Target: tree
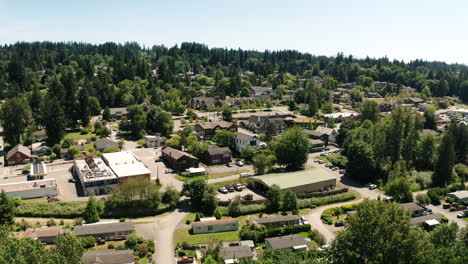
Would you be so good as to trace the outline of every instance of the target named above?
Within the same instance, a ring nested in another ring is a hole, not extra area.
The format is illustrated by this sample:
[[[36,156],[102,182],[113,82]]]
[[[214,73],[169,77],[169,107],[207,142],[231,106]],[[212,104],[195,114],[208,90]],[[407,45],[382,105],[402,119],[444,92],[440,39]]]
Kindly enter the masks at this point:
[[[225,121],[231,122],[232,120],[232,110],[228,107],[224,107],[222,112],[222,116]]]
[[[253,165],[257,175],[261,175],[266,173],[272,166],[274,163],[275,158],[274,155],[261,152],[261,153],[256,154],[253,159]]]
[[[424,128],[429,129],[436,130],[437,128],[437,122],[435,118],[435,109],[432,107],[430,107],[424,111],[424,117],[425,119]]]
[[[295,193],[289,190],[290,191],[286,191],[283,196],[283,201],[282,210],[285,212],[290,211],[294,214],[297,214],[299,209],[298,206],[297,197]]]
[[[1,107],[0,116],[1,120],[1,124],[3,128],[4,134],[4,140],[10,145],[14,146],[20,143],[21,136],[26,132],[26,129],[31,122],[31,111],[29,105],[23,97],[18,97],[16,98],[8,99]]]
[[[78,97],[79,106],[78,113],[79,117],[81,121],[81,125],[84,127],[88,126],[91,115],[90,104],[89,98],[89,94],[86,89],[83,88],[79,90]]]
[[[388,183],[385,187],[385,194],[392,197],[393,198],[398,202],[410,202],[413,200],[412,197],[411,185],[407,179],[403,177],[400,177],[395,179]]]
[[[424,193],[421,193],[416,195],[416,200],[418,203],[419,204],[423,206],[429,205],[431,201],[428,195]]]
[[[129,123],[129,129],[134,137],[138,139],[142,137],[145,134],[147,122],[147,116],[142,106],[138,105],[132,105],[127,108],[128,111],[127,116]]]
[[[239,197],[235,197],[229,204],[228,211],[229,216],[236,217],[240,215],[241,213],[241,202]]]
[[[98,98],[94,96],[90,96],[92,97],[89,97],[89,108],[91,115],[95,116],[100,114],[101,110],[101,106]],[[110,115],[110,110],[108,114]],[[103,120],[107,120],[105,119],[103,118]]]
[[[265,133],[266,137],[266,141],[268,142],[272,140],[272,139],[277,133],[276,125],[272,122],[269,122],[267,128],[266,132]]]
[[[429,246],[427,236],[419,229],[410,227],[409,216],[405,210],[398,204],[374,200],[365,200],[358,208],[356,213],[348,217],[347,226],[345,230],[338,233],[336,239],[332,242],[332,246],[330,252],[331,261],[336,264],[369,263],[389,264],[398,263],[428,263],[426,252]]]
[[[196,180],[189,182],[184,183],[182,194],[190,198],[190,202],[192,206],[195,210],[201,211],[208,214],[213,214],[217,206],[216,191],[213,186],[209,185],[203,179]]]
[[[19,204],[18,200],[8,198],[6,192],[2,189],[0,196],[0,225],[12,225],[14,222],[14,218]]]
[[[450,247],[456,242],[458,227],[457,223],[453,222],[449,225],[450,224],[442,224],[436,227],[430,234],[430,240],[434,246],[439,247]]]
[[[292,127],[285,132],[280,138],[274,146],[274,150],[277,162],[281,165],[286,165],[287,168],[292,170],[299,169],[303,167],[307,160],[310,147],[308,138],[305,134],[300,127]]]
[[[275,184],[273,184],[268,190],[266,194],[267,202],[267,207],[269,211],[274,212],[278,211],[281,207],[282,196],[283,196],[282,192],[279,186]]]
[[[180,194],[179,193],[174,187],[170,186],[168,186],[163,194],[162,198],[162,202],[167,205],[171,208],[176,208],[180,198]]]
[[[247,146],[242,149],[240,154],[242,159],[246,160],[247,161],[252,161],[255,154],[255,149]]]
[[[375,123],[379,120],[380,113],[380,109],[378,105],[375,101],[371,100],[365,100],[361,109],[361,119],[362,121],[369,120]]]
[[[91,195],[88,200],[87,205],[84,212],[83,218],[86,222],[87,223],[94,223],[99,222],[100,218],[99,216],[99,212],[96,204],[96,200],[94,195]]]
[[[46,96],[43,104],[41,110],[41,114],[43,118],[43,122],[46,132],[49,145],[59,144],[63,138],[65,134],[66,122],[64,113],[63,108],[60,104],[59,100],[54,97]]]
[[[216,130],[215,134],[213,138],[213,141],[218,143],[219,144],[224,147],[233,147],[234,145],[235,139],[235,135],[233,132],[225,130]]]
[[[63,263],[77,264],[81,263],[81,258],[84,251],[80,241],[78,239],[72,232],[68,233],[60,234],[55,241],[56,246],[54,250],[57,254],[62,256],[66,259]]]
[[[432,178],[433,185],[438,186],[444,186],[451,182],[452,169],[455,164],[456,159],[454,146],[452,136],[449,132],[443,136],[441,145],[439,146],[438,153],[438,159],[436,164],[435,171]]]
[[[172,134],[174,125],[171,114],[164,111],[160,108],[155,106],[151,106],[147,111],[147,120],[146,129],[148,133],[159,134],[166,137]]]
[[[103,109],[102,119],[106,121],[110,121],[111,119],[110,109],[109,107],[105,107],[104,111]]]
[[[107,153],[120,152],[120,148],[116,146],[110,146],[112,147],[108,147],[103,150],[103,153]]]

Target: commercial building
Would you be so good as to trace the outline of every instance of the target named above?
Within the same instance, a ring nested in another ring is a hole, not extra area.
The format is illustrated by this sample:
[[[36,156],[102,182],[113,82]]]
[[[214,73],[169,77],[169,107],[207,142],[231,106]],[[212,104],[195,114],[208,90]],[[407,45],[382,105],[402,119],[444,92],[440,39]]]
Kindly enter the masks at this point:
[[[458,202],[463,202],[468,201],[468,190],[462,190],[460,191],[452,192],[447,194],[447,196],[453,198]]]
[[[98,222],[100,223],[87,224],[79,225],[75,226],[74,230],[73,230],[76,236],[83,236],[81,237],[91,236],[100,239],[111,240],[124,239],[133,232],[133,224],[130,222]]]
[[[216,131],[219,130],[225,130],[233,132],[236,132],[238,128],[236,124],[231,122],[222,121],[219,121],[215,122],[211,122],[199,123],[195,124],[194,129],[196,132],[197,137],[201,138],[205,140],[210,139],[214,136]]]
[[[231,150],[227,147],[220,147],[216,145],[212,144],[208,146],[208,149],[206,153],[206,159],[207,163],[212,165],[217,164],[224,164],[230,162],[232,158],[232,154]]]
[[[112,188],[118,185],[118,179],[114,172],[111,169],[101,158],[95,158],[88,156],[84,159],[78,159],[74,160],[73,172],[79,179],[82,190],[84,195],[89,195],[93,194],[100,195],[108,193],[112,190]]]
[[[300,236],[300,235],[295,234],[293,235],[282,236],[270,238],[265,239],[266,248],[268,249],[279,250],[284,250],[303,251],[307,251],[307,244],[304,237]]]
[[[283,190],[290,190],[296,193],[305,193],[322,191],[326,189],[334,189],[336,186],[336,177],[316,168],[287,173],[276,173],[259,176],[248,177],[249,184],[254,188],[268,189],[275,184],[279,186]]]
[[[192,228],[193,234],[214,233],[218,232],[235,231],[238,229],[238,219],[232,218],[222,218],[224,219],[205,221],[193,222],[192,224]]]
[[[55,179],[44,179],[46,180],[41,180],[20,182],[0,184],[0,191],[4,190],[6,193],[9,198],[19,197],[23,199],[28,199],[46,197],[52,197],[57,196],[58,192],[57,184]]]
[[[90,250],[83,253],[82,260],[87,264],[134,264],[133,250],[124,250],[106,249],[104,250]]]
[[[47,174],[47,167],[45,163],[43,162],[39,162],[41,163],[36,163],[32,164],[30,173],[29,178],[32,180],[42,180]]]
[[[149,180],[151,175],[151,171],[147,168],[135,154],[129,151],[124,151],[122,152],[106,153],[102,155],[103,159],[116,175],[120,184],[128,179],[133,179],[140,178]]]

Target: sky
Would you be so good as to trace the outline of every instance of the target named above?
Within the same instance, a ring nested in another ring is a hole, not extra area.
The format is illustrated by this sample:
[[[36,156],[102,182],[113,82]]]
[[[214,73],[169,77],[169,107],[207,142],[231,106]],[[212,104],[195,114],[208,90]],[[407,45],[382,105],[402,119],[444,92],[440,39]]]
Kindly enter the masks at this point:
[[[340,52],[360,58],[386,56],[390,58],[408,61],[419,58],[424,59],[468,64],[468,1],[464,0],[323,0],[271,0],[267,1],[259,0],[168,0],[164,1],[156,0],[79,0],[75,1],[59,0],[0,0],[0,44],[8,44],[20,41],[75,41],[97,43],[135,41],[145,46],[160,45],[172,46],[184,42],[198,42],[213,47],[265,50],[293,49],[317,55],[333,56]]]

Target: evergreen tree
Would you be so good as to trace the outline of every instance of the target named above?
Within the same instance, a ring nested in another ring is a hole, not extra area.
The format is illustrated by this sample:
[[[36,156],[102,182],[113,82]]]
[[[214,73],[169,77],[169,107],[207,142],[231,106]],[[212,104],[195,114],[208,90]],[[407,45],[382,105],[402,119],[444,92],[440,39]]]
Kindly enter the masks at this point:
[[[100,219],[95,197],[93,194],[92,196],[90,196],[88,200],[87,205],[84,212],[83,218],[86,222],[87,223],[94,223],[99,222]]]
[[[282,196],[283,196],[282,192],[279,186],[275,184],[268,189],[268,190],[266,194],[267,202],[267,207],[269,211],[274,212],[278,211],[281,207]]]
[[[105,107],[104,111],[103,109],[102,119],[106,121],[110,121],[111,120],[111,116],[109,107]]]
[[[91,116],[89,95],[86,89],[80,89],[78,96],[79,106],[79,110],[78,110],[81,123],[82,126],[86,128],[89,123],[90,117]]]
[[[297,214],[298,212],[298,206],[297,197],[295,193],[291,191],[286,191],[283,196],[283,200],[282,209],[284,212],[290,211],[294,214]]]
[[[439,146],[438,153],[438,158],[432,180],[433,185],[438,186],[445,186],[451,182],[452,169],[455,164],[456,160],[456,156],[455,151],[453,140],[451,133],[448,133],[443,136],[441,145]]]
[[[14,222],[14,218],[19,204],[17,200],[8,198],[6,193],[3,189],[0,194],[0,226],[3,225],[12,225]]]
[[[1,120],[1,124],[3,128],[4,134],[4,138],[5,142],[13,146],[20,143],[21,136],[25,133],[28,126],[31,122],[31,113],[29,105],[23,97],[18,97],[7,100],[1,107],[1,113],[0,111]]]
[[[47,140],[50,145],[60,144],[61,141],[65,134],[65,118],[62,107],[57,99],[58,98],[46,96],[43,104],[41,108],[41,114],[43,117],[43,122],[46,132],[47,136]]]

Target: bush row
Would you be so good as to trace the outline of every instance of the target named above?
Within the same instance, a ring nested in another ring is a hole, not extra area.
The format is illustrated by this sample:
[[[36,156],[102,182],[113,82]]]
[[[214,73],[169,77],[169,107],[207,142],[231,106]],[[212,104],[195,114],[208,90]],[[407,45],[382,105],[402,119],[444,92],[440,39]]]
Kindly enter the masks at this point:
[[[300,209],[305,208],[309,208],[312,206],[320,206],[325,205],[342,202],[349,201],[357,198],[358,197],[358,193],[354,192],[348,192],[339,194],[336,195],[317,198],[313,198],[300,200],[298,201],[298,205]]]
[[[335,207],[329,208],[324,210],[321,216],[321,220],[325,223],[330,225],[333,224],[332,216],[338,216],[346,213],[347,212],[356,210],[359,205],[359,203],[354,203],[356,204],[344,205],[340,207]]]
[[[307,224],[308,225],[296,225],[280,227],[270,228],[266,228],[259,230],[252,230],[251,226],[247,225],[243,227],[239,233],[239,238],[242,240],[253,240],[255,243],[264,242],[266,238],[286,235],[295,234],[302,232],[308,232],[311,230],[311,226]]]
[[[50,202],[51,203],[43,202],[29,202],[22,201],[19,205],[16,215],[24,217],[40,217],[47,218],[51,217],[60,218],[73,218],[82,217],[87,203],[86,201],[72,201],[64,202],[66,201]]]
[[[345,187],[346,188],[337,189],[326,192],[319,192],[305,193],[301,193],[296,196],[301,199],[307,198],[320,197],[322,197],[329,196],[347,192],[349,191],[349,189]]]

